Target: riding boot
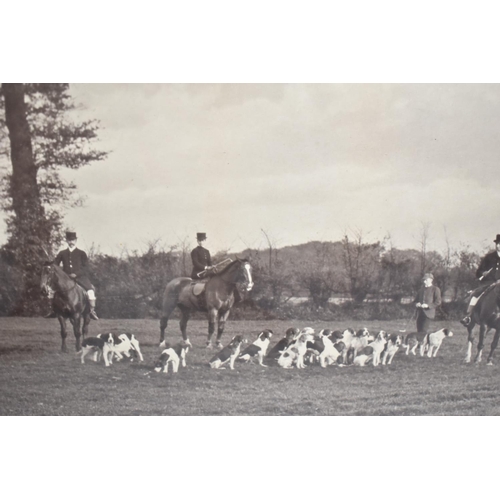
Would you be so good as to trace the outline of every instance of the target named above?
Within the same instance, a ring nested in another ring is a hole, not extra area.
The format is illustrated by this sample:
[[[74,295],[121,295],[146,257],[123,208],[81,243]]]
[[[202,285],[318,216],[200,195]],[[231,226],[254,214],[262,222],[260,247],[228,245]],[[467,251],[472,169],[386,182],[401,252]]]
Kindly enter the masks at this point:
[[[469,326],[471,322],[471,317],[468,313],[465,317],[460,320],[460,323],[464,326]]]
[[[468,327],[470,324],[472,320],[471,315],[475,305],[478,301],[478,297],[473,296],[470,301],[468,308],[466,312],[466,316],[460,320],[460,323],[464,326]]]
[[[94,299],[89,299],[90,311],[90,317],[95,320],[99,320],[99,319],[95,311],[96,300]]]

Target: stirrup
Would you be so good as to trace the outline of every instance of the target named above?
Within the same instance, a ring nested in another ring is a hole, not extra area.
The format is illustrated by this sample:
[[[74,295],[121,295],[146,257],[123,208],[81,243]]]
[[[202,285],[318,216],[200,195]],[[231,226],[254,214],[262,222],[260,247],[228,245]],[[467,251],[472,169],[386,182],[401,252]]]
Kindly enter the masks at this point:
[[[91,310],[90,313],[90,317],[95,320],[99,320],[99,319],[97,315],[94,310]]]
[[[45,318],[43,319],[48,319],[55,318],[57,317],[56,313],[53,311],[52,311],[43,317]]]

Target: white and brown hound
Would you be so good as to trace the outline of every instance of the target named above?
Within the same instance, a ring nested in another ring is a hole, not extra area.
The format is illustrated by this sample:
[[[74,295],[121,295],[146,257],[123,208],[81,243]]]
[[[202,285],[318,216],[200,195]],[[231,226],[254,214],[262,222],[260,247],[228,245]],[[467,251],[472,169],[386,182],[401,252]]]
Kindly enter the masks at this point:
[[[242,360],[247,362],[253,359],[257,359],[259,365],[264,366],[263,360],[266,354],[267,350],[269,346],[270,340],[273,334],[272,330],[266,329],[259,333],[258,338],[241,353],[238,359]]]
[[[355,359],[354,357],[353,364],[356,366],[365,366],[371,359],[373,366],[377,366],[380,362],[381,355],[387,342],[387,336],[386,332],[382,330],[378,334],[375,340],[371,342],[364,348],[361,351]]]
[[[392,360],[399,349],[402,343],[402,336],[395,334],[391,334],[388,339],[383,352],[381,361],[382,365],[391,364]]]
[[[278,364],[284,368],[292,368],[294,364],[299,369],[305,368],[304,357],[307,351],[307,342],[314,340],[314,329],[307,327],[302,330],[296,337],[294,342],[287,347],[282,353],[278,359]]]
[[[213,356],[209,362],[210,367],[216,369],[223,368],[225,364],[229,364],[230,369],[233,370],[234,368],[234,363],[237,357],[239,356],[242,343],[245,342],[242,335],[236,335],[227,346],[226,346],[219,352]]]
[[[453,332],[447,328],[444,328],[429,334],[427,338],[427,344],[426,342],[427,352],[427,357],[436,357],[438,351],[441,345],[444,338],[451,337],[453,336]]]

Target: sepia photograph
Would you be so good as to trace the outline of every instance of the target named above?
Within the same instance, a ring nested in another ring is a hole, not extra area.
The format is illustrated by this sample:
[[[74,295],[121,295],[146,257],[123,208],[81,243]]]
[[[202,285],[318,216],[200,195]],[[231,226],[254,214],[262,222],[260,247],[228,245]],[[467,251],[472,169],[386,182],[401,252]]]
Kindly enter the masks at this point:
[[[496,174],[499,152],[500,87],[496,62],[496,15],[486,3],[360,1],[346,2],[170,2],[115,5],[107,1],[73,4],[53,1],[10,3],[3,8],[0,122],[0,416],[3,426],[3,493],[14,500],[47,493],[54,499],[170,496],[303,498],[315,496],[443,498],[494,494],[495,417],[499,415],[500,241]]]
[[[497,188],[494,174],[499,151],[500,84],[35,84],[2,83],[1,124],[3,215],[1,262],[1,334],[2,378],[1,413],[10,415],[498,415],[500,398],[492,377],[496,372],[495,355],[499,334],[500,227],[495,206]],[[73,399],[69,396],[82,378],[89,381]]]

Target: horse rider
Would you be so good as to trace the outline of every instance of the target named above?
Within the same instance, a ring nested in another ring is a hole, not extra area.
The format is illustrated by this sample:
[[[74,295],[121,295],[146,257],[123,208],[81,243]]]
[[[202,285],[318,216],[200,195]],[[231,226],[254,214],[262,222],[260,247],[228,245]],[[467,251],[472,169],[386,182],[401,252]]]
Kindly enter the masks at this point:
[[[94,288],[87,275],[88,258],[86,253],[77,247],[77,236],[76,232],[66,231],[66,238],[67,248],[59,252],[55,259],[54,263],[59,266],[62,262],[63,271],[73,279],[87,291],[90,309],[90,317],[95,320],[99,319],[95,311],[96,299]]]
[[[441,305],[441,292],[439,288],[433,284],[434,277],[432,273],[425,273],[423,277],[423,285],[418,292],[415,301],[416,302],[417,314],[416,319],[417,333],[428,333],[431,321],[435,318],[436,308]]]
[[[472,291],[471,297],[465,317],[460,322],[465,326],[469,326],[471,322],[471,316],[473,309],[479,298],[486,290],[490,286],[500,279],[500,234],[497,234],[494,241],[495,245],[495,251],[489,253],[483,257],[476,272],[476,276],[482,284],[477,288]]]
[[[197,240],[198,246],[192,250],[191,255],[192,263],[193,267],[191,277],[194,280],[201,280],[204,276],[198,275],[204,271],[209,272],[212,268],[212,264],[210,252],[204,246],[204,242],[207,240],[206,233],[197,233]]]

